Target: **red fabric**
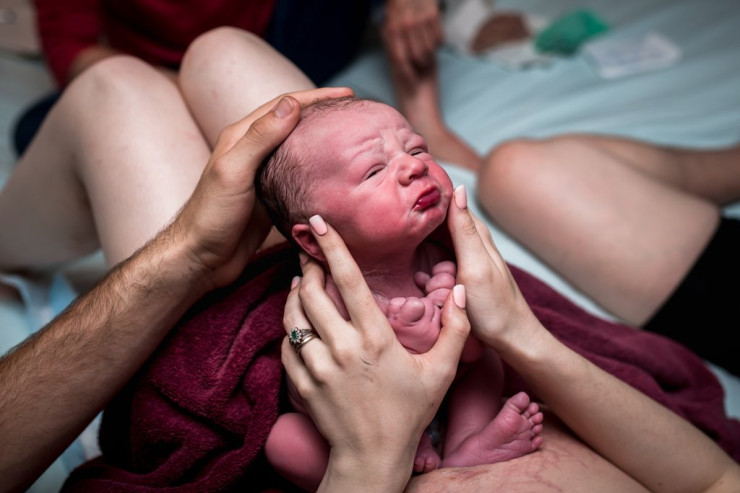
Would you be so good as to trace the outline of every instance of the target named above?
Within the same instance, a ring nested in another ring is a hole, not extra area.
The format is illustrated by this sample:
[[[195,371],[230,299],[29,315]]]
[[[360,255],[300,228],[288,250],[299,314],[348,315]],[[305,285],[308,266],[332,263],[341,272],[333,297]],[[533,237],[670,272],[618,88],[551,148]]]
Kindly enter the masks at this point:
[[[105,39],[108,45],[123,52],[131,54],[153,64],[174,67],[178,65],[187,47],[198,35],[219,26],[235,26],[264,37],[272,15],[275,0],[35,0],[40,39],[49,66],[60,87],[65,85],[72,62],[81,51]]]
[[[66,482],[64,491],[230,491],[260,491],[276,485],[276,476],[270,471],[261,452],[268,433],[278,414],[281,370],[278,347],[284,334],[281,319],[290,280],[298,270],[293,250],[284,247],[258,258],[234,287],[211,294],[192,309],[150,361],[104,412],[100,441],[104,456],[78,468]],[[656,334],[639,331],[594,318],[532,276],[511,267],[522,290],[536,314],[557,337],[601,367],[648,394],[701,428],[735,458],[740,460],[740,422],[725,416],[723,387],[697,356],[675,343]],[[512,391],[524,387],[514,374],[506,382]]]

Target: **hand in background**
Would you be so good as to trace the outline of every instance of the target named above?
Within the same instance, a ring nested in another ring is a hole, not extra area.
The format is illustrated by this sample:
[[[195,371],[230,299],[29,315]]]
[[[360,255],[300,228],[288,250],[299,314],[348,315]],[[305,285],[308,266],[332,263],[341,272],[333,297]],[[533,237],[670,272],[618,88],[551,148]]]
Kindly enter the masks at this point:
[[[408,83],[412,83],[418,76],[418,72],[424,72],[434,66],[437,48],[443,43],[443,32],[439,7],[436,0],[388,0],[386,4],[386,19],[382,30],[385,47],[392,65]]]

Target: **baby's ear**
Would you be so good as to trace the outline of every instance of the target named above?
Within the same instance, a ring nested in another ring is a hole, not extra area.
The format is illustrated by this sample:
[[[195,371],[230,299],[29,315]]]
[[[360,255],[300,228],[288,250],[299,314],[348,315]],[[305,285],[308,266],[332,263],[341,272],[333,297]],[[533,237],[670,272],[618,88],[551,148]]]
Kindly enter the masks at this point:
[[[292,236],[295,241],[307,254],[321,262],[325,262],[325,257],[319,245],[315,239],[311,231],[310,225],[306,224],[295,224],[292,228]]]

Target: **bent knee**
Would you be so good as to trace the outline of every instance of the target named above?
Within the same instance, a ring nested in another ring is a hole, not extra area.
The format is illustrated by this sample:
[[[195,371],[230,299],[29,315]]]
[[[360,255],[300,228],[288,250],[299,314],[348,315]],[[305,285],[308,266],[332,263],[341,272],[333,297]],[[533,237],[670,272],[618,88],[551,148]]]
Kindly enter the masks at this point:
[[[169,83],[166,77],[145,61],[130,55],[116,55],[104,59],[96,63],[77,76],[64,91],[63,98],[69,99],[82,98],[82,101],[93,104],[101,98],[110,97],[113,93],[119,98],[124,97],[128,94],[135,94],[137,98],[141,97],[141,88],[153,88],[156,84]]]
[[[491,150],[485,158],[478,177],[478,194],[484,197],[494,198],[498,197],[506,200],[502,195],[522,190],[541,167],[545,153],[543,149],[544,145],[543,141],[528,139],[516,139],[503,142]]]
[[[190,44],[185,53],[182,62],[182,71],[197,70],[217,59],[230,59],[230,52],[240,56],[248,56],[252,53],[274,50],[268,43],[253,33],[235,27],[221,26],[201,34]],[[219,53],[218,57],[214,56]]]

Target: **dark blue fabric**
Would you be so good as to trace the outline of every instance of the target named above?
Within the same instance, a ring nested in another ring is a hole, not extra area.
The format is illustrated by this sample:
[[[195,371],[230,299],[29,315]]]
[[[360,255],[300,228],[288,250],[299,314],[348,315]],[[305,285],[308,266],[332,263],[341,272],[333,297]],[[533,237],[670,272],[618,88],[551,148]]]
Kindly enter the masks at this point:
[[[361,46],[370,18],[370,0],[277,0],[272,20],[265,38],[272,46],[298,66],[316,85],[320,86],[343,68],[355,57]]]
[[[13,144],[17,157],[23,154],[41,125],[46,115],[59,98],[61,93],[60,91],[54,91],[33,104],[23,112],[15,123],[13,130]]]

